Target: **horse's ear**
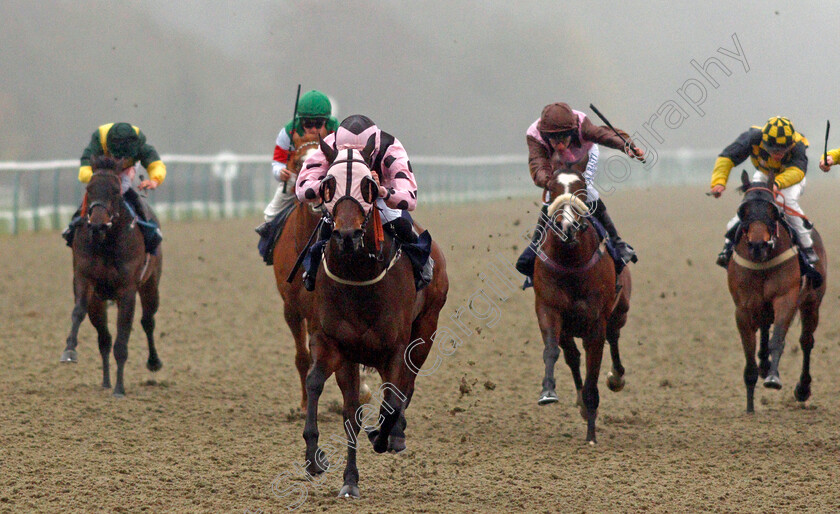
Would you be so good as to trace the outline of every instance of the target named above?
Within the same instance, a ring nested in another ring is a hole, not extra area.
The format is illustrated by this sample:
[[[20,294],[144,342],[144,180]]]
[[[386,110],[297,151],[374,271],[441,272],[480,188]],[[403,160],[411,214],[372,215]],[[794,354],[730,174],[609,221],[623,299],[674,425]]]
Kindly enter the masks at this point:
[[[379,197],[379,188],[375,181],[369,176],[364,176],[361,181],[361,194],[364,201],[369,204],[373,204],[375,200]]]
[[[750,182],[748,174],[746,170],[742,170],[741,179],[743,187],[747,189],[750,184]]]
[[[323,138],[319,136],[319,146],[321,150],[324,154],[326,158],[328,163],[332,163],[335,159],[337,155],[337,149],[326,144]]]
[[[774,187],[775,183],[775,174],[771,169],[769,174],[768,172],[768,175],[767,188],[771,190],[772,191]]]
[[[328,203],[331,202],[335,195],[336,189],[336,178],[332,175],[328,175],[325,179],[321,181],[320,190],[320,195],[324,203]]]
[[[362,156],[366,163],[370,166],[371,162],[371,158],[375,147],[375,134],[371,134],[371,135],[367,141],[365,147],[361,151]]]

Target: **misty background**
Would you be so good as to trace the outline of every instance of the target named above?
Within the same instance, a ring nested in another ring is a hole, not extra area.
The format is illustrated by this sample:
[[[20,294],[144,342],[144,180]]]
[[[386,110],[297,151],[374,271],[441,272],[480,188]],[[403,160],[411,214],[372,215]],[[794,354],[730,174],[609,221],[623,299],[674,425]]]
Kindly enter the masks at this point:
[[[548,102],[565,101],[600,123],[587,106],[593,102],[618,128],[644,134],[659,152],[685,148],[720,150],[750,125],[763,124],[770,115],[786,115],[811,142],[811,171],[822,148],[826,119],[838,118],[837,96],[840,11],[833,2],[712,2],[452,1],[185,1],[3,0],[0,4],[3,28],[0,32],[0,160],[42,160],[78,158],[95,128],[106,122],[127,121],[139,126],[161,154],[264,153],[269,162],[278,130],[291,118],[296,87],[319,89],[335,100],[338,118],[364,112],[403,142],[410,155],[443,156],[523,154],[522,173],[526,173],[524,132]],[[677,94],[687,80],[702,78],[690,62],[717,57],[732,72],[728,77],[717,68],[709,68],[719,87],[703,82],[708,92],[698,115]],[[642,127],[668,100],[677,103],[688,115],[675,130],[654,122],[664,142],[656,142]],[[750,69],[717,51],[722,48],[735,53],[735,33]],[[839,131],[829,144],[840,146]]]

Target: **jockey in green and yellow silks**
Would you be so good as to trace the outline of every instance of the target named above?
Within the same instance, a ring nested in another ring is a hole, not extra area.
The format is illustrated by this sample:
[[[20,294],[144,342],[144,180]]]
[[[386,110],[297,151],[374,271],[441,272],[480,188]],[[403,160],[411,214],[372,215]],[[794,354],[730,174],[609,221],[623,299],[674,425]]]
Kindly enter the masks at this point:
[[[160,242],[161,237],[157,222],[148,205],[131,186],[135,175],[135,165],[138,161],[147,170],[149,177],[139,183],[139,190],[156,189],[166,178],[166,168],[155,148],[146,142],[146,137],[139,128],[128,123],[111,123],[100,126],[92,135],[90,142],[82,153],[78,177],[80,182],[85,183],[90,181],[92,174],[90,162],[92,157],[104,155],[118,159],[126,159],[127,165],[120,175],[121,181],[121,190],[126,200],[139,218],[145,223],[141,224],[148,253],[153,253]],[[67,241],[68,246],[71,246],[76,225],[80,220],[80,209],[75,214],[68,228],[62,235]]]

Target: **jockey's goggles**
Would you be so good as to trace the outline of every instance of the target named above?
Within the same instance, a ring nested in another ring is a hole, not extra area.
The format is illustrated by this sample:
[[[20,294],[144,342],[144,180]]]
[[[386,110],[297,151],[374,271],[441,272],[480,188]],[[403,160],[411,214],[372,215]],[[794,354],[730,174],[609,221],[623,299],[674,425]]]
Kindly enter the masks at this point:
[[[771,146],[763,142],[760,145],[764,150],[771,154],[775,154],[786,153],[791,149],[792,149],[795,143],[788,146],[777,146],[775,145]]]
[[[325,125],[326,120],[322,118],[303,118],[301,121],[302,126],[306,129],[316,128],[320,128]]]
[[[563,142],[571,138],[574,133],[574,130],[568,130],[570,131],[557,132],[545,133],[544,136],[549,142]]]

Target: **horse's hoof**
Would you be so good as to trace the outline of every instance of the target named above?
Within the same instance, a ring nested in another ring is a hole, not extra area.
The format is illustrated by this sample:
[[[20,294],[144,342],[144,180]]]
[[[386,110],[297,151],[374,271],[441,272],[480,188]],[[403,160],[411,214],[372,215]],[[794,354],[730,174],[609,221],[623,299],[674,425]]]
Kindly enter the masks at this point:
[[[810,397],[811,393],[809,387],[804,387],[800,384],[797,384],[794,391],[794,395],[795,399],[799,402],[805,402]]]
[[[360,494],[358,486],[354,485],[344,485],[338,494],[338,498],[343,498],[358,499],[360,498]]]
[[[116,398],[121,399],[125,397],[125,396],[124,392],[116,392],[116,390],[113,394],[113,397]]]
[[[152,360],[151,359],[147,361],[147,368],[149,371],[156,372],[160,370],[163,366],[162,362],[158,359],[154,360]]]
[[[77,352],[74,350],[65,350],[62,354],[60,361],[62,363],[77,363]]]
[[[607,373],[607,382],[608,388],[612,391],[616,392],[620,391],[624,388],[625,384],[625,379],[612,371]]]
[[[110,381],[103,381],[102,386],[103,389],[110,389],[111,387]]]
[[[559,401],[558,397],[555,391],[551,390],[544,390],[540,395],[538,402],[539,406],[546,405],[556,403]]]
[[[372,396],[371,390],[367,384],[362,383],[359,388],[359,398],[360,404],[366,404],[371,400]]]
[[[391,453],[400,453],[406,449],[405,437],[389,436],[388,447],[388,451]]]
[[[775,375],[769,375],[764,381],[764,387],[772,389],[779,390],[783,387],[780,378]]]

